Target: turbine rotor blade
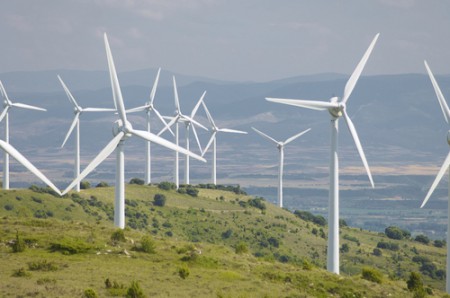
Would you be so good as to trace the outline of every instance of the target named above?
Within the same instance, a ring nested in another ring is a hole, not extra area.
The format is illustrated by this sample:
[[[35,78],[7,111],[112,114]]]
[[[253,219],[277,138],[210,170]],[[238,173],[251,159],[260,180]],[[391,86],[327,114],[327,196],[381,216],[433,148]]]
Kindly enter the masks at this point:
[[[127,120],[122,94],[115,67],[111,51],[106,33],[104,35],[104,39],[107,56],[108,63],[111,81],[112,87],[113,98],[118,112],[124,126],[125,124],[126,126]]]
[[[58,74],[57,76],[69,100],[78,110],[82,108],[78,105],[78,104],[68,88],[64,82]]]
[[[196,131],[195,125],[192,125],[192,127],[193,133],[197,143],[198,147],[200,151],[201,153],[202,151],[201,145]]]
[[[298,138],[304,134],[310,131],[312,129],[310,128],[308,129],[303,131],[287,139],[283,144],[286,145],[293,141],[294,140]]]
[[[207,116],[208,120],[213,127],[216,128],[218,127],[216,126],[212,117],[204,101],[202,101],[202,104],[204,108],[205,112]]]
[[[254,131],[263,137],[273,142],[278,145],[279,143],[279,142],[275,140],[275,139],[264,133],[253,127],[251,127]]]
[[[0,122],[3,120],[7,113],[10,107],[9,105],[7,106],[6,106],[0,115]]]
[[[426,61],[424,61],[425,66],[427,70],[429,77],[431,81],[440,105],[442,111],[444,115],[444,117],[447,123],[450,123],[450,110],[448,106],[440,88]]]
[[[131,130],[130,133],[146,140],[160,145],[162,146],[178,152],[184,154],[201,161],[206,162],[206,160],[202,157],[196,154],[191,152],[186,149],[175,144],[160,137],[155,135],[155,134],[140,130]]]
[[[146,105],[142,106],[126,110],[126,113],[131,113],[144,111],[150,107],[150,105]]]
[[[197,121],[190,117],[185,115],[182,115],[181,118],[186,121],[191,122],[193,124],[198,126],[207,131],[208,131],[208,128],[207,128],[203,125]]]
[[[31,110],[46,111],[47,111],[46,109],[34,106],[21,103],[12,103],[11,106],[19,108],[27,109]]]
[[[154,109],[152,110],[154,111],[156,115],[164,125],[166,130],[170,130],[169,131],[172,135],[173,136],[174,136],[174,132],[172,131],[171,126],[170,127],[166,121],[165,121],[163,117],[159,112],[158,110]]]
[[[205,148],[203,149],[202,156],[204,156],[204,155],[207,151],[211,145],[216,135],[216,131],[214,131],[211,135],[211,136]]]
[[[151,91],[149,104],[152,105],[155,97],[157,87],[159,79],[161,68],[159,68],[157,72],[157,74],[156,78],[154,82],[154,84]]]
[[[379,32],[374,38],[371,43],[369,47],[360,61],[349,79],[346,84],[341,102],[346,103],[352,92],[361,74],[370,55],[376,43],[379,36]]]
[[[28,160],[18,151],[11,145],[7,143],[2,140],[0,140],[0,147],[10,155],[13,157],[20,163],[36,176],[51,188],[57,193],[60,195],[62,195],[60,190],[41,172]]]
[[[179,118],[178,114],[177,116],[176,116],[167,124],[166,125],[157,135],[158,136],[159,136],[168,129],[170,129],[170,128]]]
[[[79,117],[80,113],[78,111],[75,115],[75,116],[69,129],[61,146],[61,148],[63,148],[65,144],[72,132],[79,119]]]
[[[226,128],[222,128],[217,130],[221,132],[231,133],[246,134],[247,134],[247,132],[238,130],[230,129]]]
[[[80,174],[77,178],[75,178],[72,182],[62,193],[63,195],[70,191],[73,187],[79,183],[93,170],[102,162],[114,151],[124,135],[124,132],[121,131],[109,142],[91,162]]]
[[[338,103],[334,102],[315,101],[309,100],[290,99],[272,98],[266,98],[266,100],[272,102],[285,104],[300,107],[316,110],[325,110],[331,108],[335,108],[339,106]]]
[[[424,207],[442,178],[450,165],[450,151],[446,158],[435,179],[430,188],[420,208]]]
[[[204,98],[206,94],[206,92],[205,90],[197,103],[191,113],[191,118],[194,118],[197,111],[200,105],[203,101]]]
[[[347,113],[345,109],[343,111],[344,118],[346,122],[357,149],[366,171],[371,184],[372,188],[374,188],[374,184],[370,170],[362,147],[360,141],[353,123]]]
[[[83,108],[82,111],[85,112],[116,112],[116,109],[106,108],[93,108],[89,107],[87,108]]]
[[[173,85],[174,93],[175,107],[177,112],[179,113],[181,112],[180,107],[178,94],[177,87],[176,83],[175,76],[173,76]]]
[[[10,106],[11,102],[9,99],[5,89],[0,79],[0,90],[5,99]]]

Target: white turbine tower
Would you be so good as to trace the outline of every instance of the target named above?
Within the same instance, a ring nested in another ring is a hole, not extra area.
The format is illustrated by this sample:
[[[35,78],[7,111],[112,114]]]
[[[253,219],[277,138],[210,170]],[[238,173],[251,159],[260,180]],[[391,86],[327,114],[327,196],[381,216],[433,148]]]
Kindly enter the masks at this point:
[[[69,100],[74,106],[74,113],[75,115],[70,127],[61,146],[63,148],[69,137],[74,129],[76,130],[75,141],[75,155],[74,176],[74,180],[80,173],[80,123],[79,116],[84,112],[112,112],[116,111],[115,109],[101,108],[82,108],[77,102],[66,85],[58,74],[58,78]],[[75,189],[78,193],[80,190],[80,183],[75,185]]]
[[[153,111],[160,121],[166,126],[168,125],[159,112],[154,106],[154,102],[155,96],[160,74],[161,68],[159,68],[157,74],[153,87],[151,91],[149,101],[144,104],[146,105],[135,108],[127,110],[126,112],[129,113],[145,111],[146,112],[147,130],[149,132],[151,132],[151,114]],[[146,146],[145,165],[146,163],[145,172],[145,183],[150,185],[151,181],[151,142],[146,142]],[[170,128],[168,128],[172,135],[175,135]]]
[[[328,110],[331,117],[331,132],[330,180],[329,201],[329,208],[328,223],[329,227],[327,257],[327,270],[334,273],[339,274],[339,177],[338,154],[338,141],[337,137],[338,133],[338,119],[343,116],[350,132],[367,173],[372,187],[374,187],[373,181],[367,161],[358,136],[352,121],[348,115],[346,109],[346,103],[352,92],[380,34],[377,34],[346,84],[342,98],[340,99],[336,97],[331,98],[329,102],[305,100],[265,98],[269,101],[317,110]]]
[[[203,158],[184,149],[164,139],[146,131],[133,129],[131,124],[127,119],[124,103],[111,51],[109,45],[107,37],[105,32],[104,39],[105,45],[111,81],[113,98],[118,110],[118,114],[120,119],[115,122],[113,128],[113,138],[100,152],[81,173],[62,193],[65,194],[84,178],[111,154],[116,149],[116,178],[115,191],[114,224],[120,228],[125,228],[125,197],[124,166],[124,152],[123,147],[125,140],[133,135],[145,140],[154,142],[165,147],[191,156],[200,160],[205,161]]]
[[[5,89],[1,81],[0,82],[0,90],[4,99],[4,108],[0,116],[0,122],[5,118],[5,142],[9,144],[9,109],[14,107],[17,108],[21,108],[31,110],[46,111],[46,109],[41,108],[21,103],[14,103],[9,99]],[[9,152],[5,149],[4,156],[4,168],[3,185],[3,189],[10,189],[9,182]]]
[[[179,99],[175,77],[173,76],[174,99],[175,101],[175,114],[165,128],[158,133],[158,137],[160,135],[170,127],[175,124],[175,140],[177,147],[179,143],[179,122],[185,123],[186,129],[186,149],[189,150],[189,135],[190,127],[192,127],[193,132],[200,150],[201,151],[201,146],[195,129],[195,125],[196,125],[206,130],[208,130],[207,128],[198,122],[193,119],[197,111],[199,106],[203,101],[206,91],[204,92],[189,116],[182,114],[180,106]],[[174,178],[177,190],[179,187],[179,155],[177,151],[175,151],[175,157]],[[186,162],[185,183],[188,184],[190,183],[189,178],[189,158],[190,157],[186,156]]]
[[[211,145],[212,143],[213,147],[213,153],[212,178],[212,182],[215,186],[217,184],[216,163],[217,154],[216,147],[216,134],[219,132],[234,133],[243,134],[247,134],[247,132],[225,128],[221,128],[217,127],[204,101],[202,103],[206,113],[208,120],[210,123],[212,130],[211,136],[207,144],[202,153],[202,157],[206,153]]]
[[[265,138],[275,143],[279,151],[279,165],[278,188],[278,206],[283,209],[283,178],[284,156],[284,147],[288,144],[301,136],[311,130],[310,128],[295,135],[289,138],[283,142],[281,141],[277,141],[273,138],[262,132],[253,127],[252,128],[253,130],[260,135]]]
[[[450,125],[450,110],[442,93],[437,82],[434,77],[426,61],[424,61],[427,71],[433,86],[438,99],[439,104],[444,115],[445,121]],[[430,188],[420,208],[424,207],[427,202],[448,169],[450,174],[450,152],[449,152],[433,183]],[[450,272],[450,258],[449,260],[450,252],[450,205],[448,210],[448,217],[447,240],[447,255],[446,272]],[[446,281],[446,292],[450,294],[450,274],[447,274]],[[450,146],[450,129],[447,135],[447,141]],[[450,175],[449,176],[449,191],[448,195],[449,203],[450,204]]]

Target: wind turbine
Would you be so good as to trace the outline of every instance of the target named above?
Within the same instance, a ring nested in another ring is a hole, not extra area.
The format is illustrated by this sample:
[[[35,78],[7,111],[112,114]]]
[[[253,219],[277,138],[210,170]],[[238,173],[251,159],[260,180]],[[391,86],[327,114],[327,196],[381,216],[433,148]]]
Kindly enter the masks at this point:
[[[9,99],[5,89],[1,81],[0,82],[0,90],[4,99],[4,108],[0,116],[0,122],[5,118],[5,142],[9,144],[9,109],[14,107],[26,109],[31,110],[46,111],[46,109],[41,108],[21,103],[14,103]],[[3,189],[10,189],[9,182],[9,154],[7,150],[5,150],[4,155],[4,168],[3,185]]]
[[[209,130],[200,123],[193,119],[197,111],[199,106],[203,101],[206,91],[203,94],[192,111],[190,116],[185,115],[181,111],[175,76],[173,76],[174,99],[175,101],[175,114],[165,128],[161,130],[158,134],[158,136],[175,124],[175,140],[177,147],[179,143],[179,123],[181,122],[185,123],[186,131],[186,149],[189,150],[189,135],[190,127],[192,127],[193,132],[200,150],[201,151],[201,146],[196,132],[195,125],[196,125],[206,130]],[[175,160],[174,177],[177,190],[179,187],[179,155],[178,151],[175,151]],[[189,185],[189,158],[190,157],[186,156],[186,162],[185,183]]]
[[[426,61],[424,63],[431,81],[438,99],[439,104],[444,115],[445,121],[450,125],[450,110],[442,93],[437,82],[434,77]],[[420,208],[424,207],[427,202],[448,169],[450,174],[450,152],[449,152],[433,183],[430,188]],[[450,252],[450,205],[448,211],[448,217],[447,240],[447,253],[446,272],[450,272],[450,258],[449,260]],[[450,274],[447,274],[446,281],[446,292],[450,294]],[[447,135],[447,141],[450,146],[450,129]],[[448,192],[449,204],[450,202],[450,175],[449,176],[449,194]]]
[[[342,98],[335,97],[331,98],[329,102],[321,101],[287,99],[265,98],[269,101],[317,110],[328,110],[331,117],[331,145],[330,168],[329,212],[328,219],[329,229],[328,238],[327,261],[327,270],[334,273],[339,274],[339,185],[338,146],[338,119],[343,116],[353,139],[370,181],[373,188],[374,186],[372,176],[356,130],[352,121],[348,115],[346,109],[346,103],[352,92],[371,53],[379,36],[379,32],[375,37],[346,84]]]
[[[113,126],[113,138],[80,174],[62,193],[65,194],[84,178],[111,154],[116,149],[116,174],[115,197],[114,224],[118,227],[123,229],[125,226],[125,193],[124,170],[124,151],[123,147],[126,139],[134,135],[146,141],[151,141],[170,149],[175,150],[206,162],[206,160],[199,156],[162,138],[143,130],[135,130],[127,119],[122,94],[117,75],[111,51],[109,45],[106,32],[104,38],[112,89],[113,99],[118,109],[119,120],[116,121]]]
[[[80,173],[80,123],[79,116],[84,112],[113,112],[117,109],[99,108],[82,108],[77,102],[66,85],[58,74],[58,78],[69,100],[74,106],[74,112],[75,116],[62,144],[61,147],[62,149],[74,129],[76,129],[75,144],[75,157],[74,176],[74,180]],[[80,183],[75,185],[75,189],[78,193],[80,190]]]
[[[283,177],[284,155],[284,147],[288,144],[301,136],[311,130],[310,128],[295,135],[287,139],[283,142],[281,141],[277,141],[273,138],[262,132],[253,127],[252,128],[253,130],[260,135],[265,138],[275,143],[279,151],[280,157],[279,165],[278,188],[278,205],[281,209],[283,206],[283,181],[282,183]]]
[[[127,110],[126,112],[129,113],[145,111],[146,113],[147,127],[147,131],[151,133],[151,113],[154,112],[160,121],[167,127],[167,124],[159,112],[154,106],[154,100],[159,79],[161,68],[159,68],[157,74],[153,87],[151,91],[149,101],[144,104],[146,105],[135,108]],[[151,181],[151,142],[146,142],[146,149],[145,162],[146,166],[145,171],[145,183],[150,185]],[[168,128],[172,135],[174,135],[169,126]]]
[[[208,120],[210,123],[212,130],[211,136],[207,144],[202,153],[202,157],[206,153],[211,145],[212,143],[213,147],[213,155],[212,176],[212,180],[214,185],[218,184],[217,183],[216,166],[217,151],[216,150],[216,134],[219,132],[234,133],[243,134],[247,134],[247,132],[225,128],[221,128],[217,127],[204,101],[202,103],[206,113]]]

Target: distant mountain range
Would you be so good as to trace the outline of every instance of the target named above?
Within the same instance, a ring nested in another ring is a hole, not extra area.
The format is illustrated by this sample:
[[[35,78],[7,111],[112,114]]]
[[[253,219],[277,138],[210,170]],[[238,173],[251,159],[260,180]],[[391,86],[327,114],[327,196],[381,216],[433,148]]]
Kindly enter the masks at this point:
[[[278,139],[284,139],[311,126],[312,130],[299,141],[298,147],[307,152],[317,152],[319,147],[326,152],[329,142],[328,112],[314,111],[267,102],[264,97],[298,98],[327,100],[333,96],[341,96],[348,76],[340,74],[322,74],[301,76],[266,82],[229,82],[176,74],[182,111],[188,114],[203,91],[207,91],[205,101],[219,126],[249,131],[248,136],[220,135],[218,141],[219,155],[227,165],[221,172],[227,175],[233,172],[232,164],[244,164],[253,158],[251,150],[260,149],[272,157],[272,147],[249,129],[254,126]],[[422,163],[437,166],[441,164],[448,150],[446,142],[447,129],[429,78],[421,73],[393,75],[362,76],[348,102],[348,111],[354,122],[371,166],[385,166],[391,163]],[[49,158],[54,154],[71,154],[70,139],[67,149],[58,149],[71,122],[73,109],[55,75],[60,74],[81,106],[113,107],[109,78],[107,71],[87,71],[61,70],[36,72],[13,72],[0,74],[10,98],[16,101],[48,108],[48,113],[16,110],[11,112],[11,143],[27,154],[34,155],[38,152]],[[113,114],[82,115],[82,153],[88,158],[95,155],[106,143],[110,137],[111,124],[116,118]],[[148,98],[156,72],[155,68],[138,71],[119,73],[126,107],[130,108],[142,105]],[[159,86],[154,104],[163,114],[172,115],[174,107],[171,72],[162,70]],[[351,152],[342,157],[352,165],[360,166],[360,161],[343,121],[341,121],[340,149]],[[313,164],[317,163],[322,167],[327,165],[328,153],[313,157],[305,153],[304,159]],[[450,96],[450,74],[436,77],[444,94]],[[144,113],[130,115],[133,125],[144,129]],[[204,112],[200,109],[198,117],[201,122],[207,124]],[[135,154],[133,150],[142,147],[142,143],[130,146],[131,155]],[[201,138],[204,146],[209,134],[201,131]],[[155,120],[153,124],[156,130],[162,126]],[[40,159],[44,168],[49,165]]]

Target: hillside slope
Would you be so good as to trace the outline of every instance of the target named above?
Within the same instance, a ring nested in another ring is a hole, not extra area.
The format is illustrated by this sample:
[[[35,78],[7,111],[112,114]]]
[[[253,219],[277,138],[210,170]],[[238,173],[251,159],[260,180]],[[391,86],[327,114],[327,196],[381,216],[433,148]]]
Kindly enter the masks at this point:
[[[120,239],[120,233],[112,224],[114,188],[110,187],[94,188],[60,198],[44,192],[40,189],[0,191],[0,268],[0,297],[81,297],[86,289],[92,289],[100,296],[123,296],[133,280],[137,281],[145,294],[152,297],[330,297],[407,297],[412,295],[406,288],[406,281],[411,271],[422,271],[426,285],[438,298],[443,295],[444,282],[441,275],[445,265],[445,248],[439,248],[410,240],[390,240],[385,235],[347,227],[341,228],[341,244],[346,247],[341,254],[341,277],[324,271],[326,252],[326,227],[301,219],[292,213],[274,206],[261,199],[239,194],[239,189],[224,190],[197,188],[189,192],[197,197],[151,186],[130,185],[126,189],[127,204],[126,209],[127,227],[123,232],[126,239]],[[382,272],[384,276],[381,284],[361,279],[361,269],[367,266]],[[380,249],[381,257],[372,252],[379,242],[394,243],[397,249]],[[23,252],[13,253],[11,247],[17,237],[27,245]],[[154,206],[153,201],[156,193],[166,196],[165,206]],[[429,266],[429,271],[424,270],[424,263]]]

